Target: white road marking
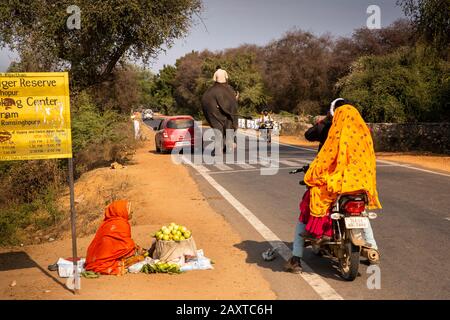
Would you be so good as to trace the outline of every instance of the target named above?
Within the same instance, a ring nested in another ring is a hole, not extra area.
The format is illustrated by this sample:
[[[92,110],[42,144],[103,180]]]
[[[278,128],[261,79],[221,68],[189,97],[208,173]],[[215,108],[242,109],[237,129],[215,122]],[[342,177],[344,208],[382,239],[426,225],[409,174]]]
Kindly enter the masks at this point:
[[[445,220],[450,221],[450,218],[445,218]]]
[[[200,165],[194,165],[195,167],[198,171],[209,172],[210,170],[205,167],[206,166]]]
[[[394,162],[383,160],[377,160],[378,162],[392,165],[393,166],[402,167],[419,171],[443,176],[450,177],[450,174],[447,174],[433,171],[414,167],[408,164],[401,164]]]
[[[302,164],[308,164],[312,162],[314,160],[312,159],[290,159],[291,161],[298,162]]]
[[[220,164],[218,163],[213,165],[215,166],[215,167],[222,171],[232,170],[232,168],[224,164]]]
[[[244,169],[254,169],[255,167],[249,164],[245,163],[236,163],[236,165]]]
[[[268,170],[268,168],[265,168],[264,167],[260,168],[248,169],[225,171],[212,171],[208,173],[212,175],[221,174],[239,173],[241,172],[255,172],[263,170]],[[283,168],[278,168],[278,170],[292,170],[292,167],[281,167]]]
[[[206,172],[198,171],[201,176],[228,201],[259,233],[259,234],[275,248],[279,248],[278,253],[287,261],[291,256],[291,250],[260,220],[247,208],[232,195],[223,187],[219,184],[208,174]],[[301,276],[314,290],[323,300],[343,300],[343,297],[338,294],[330,285],[311,269],[306,263],[302,262],[302,266],[304,271]],[[189,159],[184,158],[184,162],[196,169]]]
[[[279,160],[278,162],[283,164],[287,166],[296,167],[300,166],[299,165],[299,163],[287,160],[282,159],[284,160]]]
[[[274,139],[273,137],[272,142],[273,143],[285,146],[291,147],[295,149],[304,150],[308,151],[317,152],[317,149],[308,148],[296,146],[288,144],[286,144],[278,142],[273,142],[275,141],[275,137]],[[241,134],[256,138],[256,135],[251,134],[247,132],[241,132]]]

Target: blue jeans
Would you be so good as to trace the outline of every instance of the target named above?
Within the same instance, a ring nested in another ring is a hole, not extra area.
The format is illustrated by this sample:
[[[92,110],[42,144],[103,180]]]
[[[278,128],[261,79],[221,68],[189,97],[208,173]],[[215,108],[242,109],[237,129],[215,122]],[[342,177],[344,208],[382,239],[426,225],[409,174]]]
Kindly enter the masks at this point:
[[[303,257],[304,247],[304,238],[299,234],[301,234],[306,231],[305,230],[306,225],[299,221],[298,221],[296,226],[294,239],[293,244],[293,253],[292,251],[293,256],[296,256],[301,258]]]
[[[293,256],[297,256],[298,257],[303,258],[304,246],[304,238],[300,235],[305,231],[306,225],[299,221],[298,221],[296,226],[294,239],[293,244],[293,248],[292,252]],[[370,247],[378,251],[378,248],[376,242],[374,238],[373,231],[370,222],[369,223],[369,228],[363,229],[363,235],[366,242],[372,246]]]

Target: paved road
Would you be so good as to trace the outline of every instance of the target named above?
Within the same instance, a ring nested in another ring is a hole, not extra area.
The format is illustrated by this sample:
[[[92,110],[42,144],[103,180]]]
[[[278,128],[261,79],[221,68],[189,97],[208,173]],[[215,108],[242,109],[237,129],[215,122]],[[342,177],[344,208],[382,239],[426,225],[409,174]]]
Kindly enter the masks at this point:
[[[264,167],[264,162],[255,164],[243,164],[207,165],[190,167],[192,175],[198,183],[203,193],[214,209],[223,215],[238,231],[244,240],[236,246],[247,253],[247,261],[257,266],[269,281],[280,299],[318,299],[326,297],[331,291],[331,296],[346,299],[450,299],[450,175],[432,173],[390,163],[378,162],[377,171],[377,179],[380,197],[383,207],[373,225],[375,236],[382,254],[381,273],[381,289],[367,289],[367,281],[369,277],[366,264],[361,263],[359,277],[353,282],[345,282],[339,277],[335,263],[328,259],[317,257],[307,248],[304,260],[313,270],[312,274],[321,276],[320,282],[306,274],[304,278],[284,272],[283,267],[285,261],[280,257],[270,263],[262,260],[261,253],[271,246],[266,239],[275,236],[291,248],[295,224],[298,217],[298,201],[306,188],[298,185],[301,174],[295,176],[287,174],[292,168],[301,166],[315,157],[315,151],[286,145],[280,145],[279,172],[272,176],[261,175],[259,169]],[[256,217],[265,229],[249,223],[249,215]],[[227,201],[232,197],[236,203]]]

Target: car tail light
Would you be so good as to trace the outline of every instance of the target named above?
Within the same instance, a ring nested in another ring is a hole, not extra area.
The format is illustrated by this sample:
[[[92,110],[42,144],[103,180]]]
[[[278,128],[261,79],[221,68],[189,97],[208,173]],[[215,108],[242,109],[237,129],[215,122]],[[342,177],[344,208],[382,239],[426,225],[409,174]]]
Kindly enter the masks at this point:
[[[363,201],[347,201],[344,206],[344,210],[345,212],[350,214],[351,215],[360,215],[365,209],[365,202]]]
[[[169,138],[169,137],[166,131],[163,131],[163,137],[165,138]]]

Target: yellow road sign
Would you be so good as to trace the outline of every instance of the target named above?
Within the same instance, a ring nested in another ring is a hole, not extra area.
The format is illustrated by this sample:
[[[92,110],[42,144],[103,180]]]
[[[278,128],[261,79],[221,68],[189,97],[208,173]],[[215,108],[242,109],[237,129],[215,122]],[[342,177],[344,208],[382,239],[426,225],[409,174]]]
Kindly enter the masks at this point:
[[[69,84],[67,72],[50,72],[48,73],[0,73],[0,161],[63,158],[72,158],[70,111]]]

